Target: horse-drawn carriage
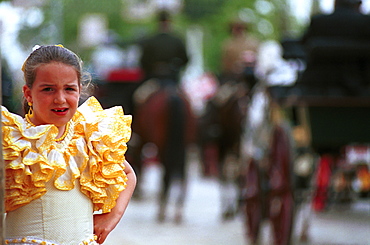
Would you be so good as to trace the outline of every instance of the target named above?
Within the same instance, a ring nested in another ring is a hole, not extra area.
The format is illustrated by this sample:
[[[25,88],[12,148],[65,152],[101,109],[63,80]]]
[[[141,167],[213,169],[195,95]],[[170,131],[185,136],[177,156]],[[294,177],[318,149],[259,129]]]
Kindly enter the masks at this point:
[[[246,215],[246,225],[250,242],[254,244],[259,240],[262,221],[268,217],[272,226],[273,239],[275,244],[290,244],[293,240],[292,235],[295,228],[295,217],[300,203],[310,203],[315,211],[323,211],[329,201],[343,200],[353,197],[354,189],[351,185],[353,178],[358,177],[359,169],[367,175],[363,178],[363,192],[369,193],[370,188],[365,186],[370,179],[369,170],[370,116],[370,94],[364,93],[358,96],[353,94],[338,93],[338,88],[329,83],[325,88],[320,88],[320,93],[312,93],[317,91],[298,86],[299,82],[292,86],[268,86],[265,81],[260,81],[253,89],[246,119],[245,130],[241,147],[242,157],[246,169],[244,181],[242,188],[243,208]],[[332,46],[325,44],[325,46],[316,46],[314,55],[309,58],[322,58],[322,55],[335,55],[334,59],[360,58],[366,60],[369,55],[369,48],[362,46],[361,52],[358,45],[342,47],[336,45]],[[303,224],[301,236],[306,236],[307,224]],[[350,154],[360,156],[354,161],[350,160]],[[362,92],[369,88],[364,87]]]

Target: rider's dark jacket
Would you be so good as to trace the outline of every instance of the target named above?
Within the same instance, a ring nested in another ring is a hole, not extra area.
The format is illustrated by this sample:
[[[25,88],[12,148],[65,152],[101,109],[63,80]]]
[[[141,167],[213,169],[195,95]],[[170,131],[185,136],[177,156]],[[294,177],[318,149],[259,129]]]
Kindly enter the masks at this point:
[[[182,68],[186,65],[188,61],[188,57],[185,46],[182,40],[178,37],[173,34],[169,33],[160,33],[148,38],[141,43],[142,50],[142,54],[140,62],[141,66],[145,73],[145,79],[155,78],[172,80],[178,83],[179,79],[179,74]]]

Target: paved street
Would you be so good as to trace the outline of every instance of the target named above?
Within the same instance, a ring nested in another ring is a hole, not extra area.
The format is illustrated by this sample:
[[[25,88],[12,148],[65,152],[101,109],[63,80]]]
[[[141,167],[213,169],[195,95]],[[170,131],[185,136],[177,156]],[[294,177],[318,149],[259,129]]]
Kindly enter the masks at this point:
[[[197,167],[193,165],[189,167],[190,172],[193,172],[189,179],[188,194],[184,212],[184,219],[183,223],[178,225],[173,222],[173,210],[170,205],[168,212],[168,219],[162,223],[156,222],[157,206],[156,197],[159,183],[160,169],[155,165],[148,167],[142,179],[145,179],[144,186],[145,192],[141,201],[132,200],[125,215],[118,226],[110,235],[104,245],[119,245],[123,244],[136,245],[165,245],[170,244],[179,245],[196,244],[194,245],[218,244],[241,245],[245,244],[243,225],[241,219],[237,219],[227,222],[221,222],[220,215],[219,194],[220,196],[218,185],[216,181],[212,179],[205,179],[200,177]]]
[[[370,201],[370,200],[357,202],[351,205],[350,209],[341,207],[334,207],[326,212],[313,215],[310,232],[312,239],[311,244],[332,245],[336,244],[347,245],[370,245]]]
[[[156,222],[156,215],[157,207],[155,199],[158,190],[160,171],[157,165],[148,165],[143,178],[145,191],[143,199],[139,201],[135,200],[131,202],[125,215],[121,222],[108,238],[104,245],[191,245],[248,245],[241,216],[231,221],[222,222],[220,218],[219,191],[217,182],[213,179],[206,179],[201,177],[196,163],[192,163],[188,168],[192,174],[189,180],[189,186],[183,224],[177,225],[173,222],[173,212],[169,214],[170,218],[163,223]],[[295,232],[293,244],[311,245],[370,245],[370,202],[365,200],[353,204],[350,208],[334,207],[325,212],[317,214],[310,212],[309,242],[305,243],[297,242],[298,229]],[[262,229],[261,244],[266,245],[272,245],[268,221],[266,221]],[[297,220],[297,227],[301,223],[299,214]]]

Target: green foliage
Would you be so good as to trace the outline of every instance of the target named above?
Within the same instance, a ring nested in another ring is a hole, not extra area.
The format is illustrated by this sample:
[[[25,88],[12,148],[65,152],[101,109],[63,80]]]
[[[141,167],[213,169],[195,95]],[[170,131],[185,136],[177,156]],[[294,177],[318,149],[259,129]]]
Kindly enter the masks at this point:
[[[223,4],[227,1],[221,0],[185,0],[184,3],[184,9],[183,11],[186,16],[193,21],[198,21],[205,18],[206,16],[218,14],[221,10],[223,6]]]
[[[52,43],[61,43],[79,53],[85,61],[88,61],[92,50],[81,47],[78,42],[79,24],[82,18],[87,14],[103,14],[107,19],[109,29],[114,31],[119,35],[121,43],[130,43],[148,34],[156,29],[156,22],[151,15],[144,19],[127,19],[123,14],[130,1],[114,0],[105,1],[95,0],[48,0],[42,8],[44,15],[44,21],[40,26],[34,27],[23,25],[19,37],[23,46],[27,48],[31,47],[35,44]],[[285,14],[286,8],[284,4],[286,0],[269,0],[268,2],[273,5],[272,11],[266,14],[260,14],[255,10],[256,0],[184,0],[184,7],[181,14],[174,16],[175,29],[181,35],[185,35],[186,29],[194,25],[199,26],[204,30],[204,40],[203,51],[206,69],[217,73],[219,69],[222,42],[229,36],[229,22],[243,12],[251,21],[250,27],[250,32],[262,40],[271,39],[279,40],[282,36],[282,33],[286,33],[286,29],[292,28],[292,26],[287,26],[286,23],[294,23],[293,19]],[[268,34],[260,32],[257,27],[262,20],[269,24],[273,27],[273,32]],[[61,8],[56,8],[58,3]]]

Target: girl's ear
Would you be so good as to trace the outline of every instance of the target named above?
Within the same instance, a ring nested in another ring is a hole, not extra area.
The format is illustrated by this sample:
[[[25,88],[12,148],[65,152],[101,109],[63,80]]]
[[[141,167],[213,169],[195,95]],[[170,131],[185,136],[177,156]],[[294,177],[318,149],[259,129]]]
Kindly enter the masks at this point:
[[[29,102],[32,102],[31,90],[30,89],[27,85],[24,85],[23,88],[22,88],[25,99]]]

